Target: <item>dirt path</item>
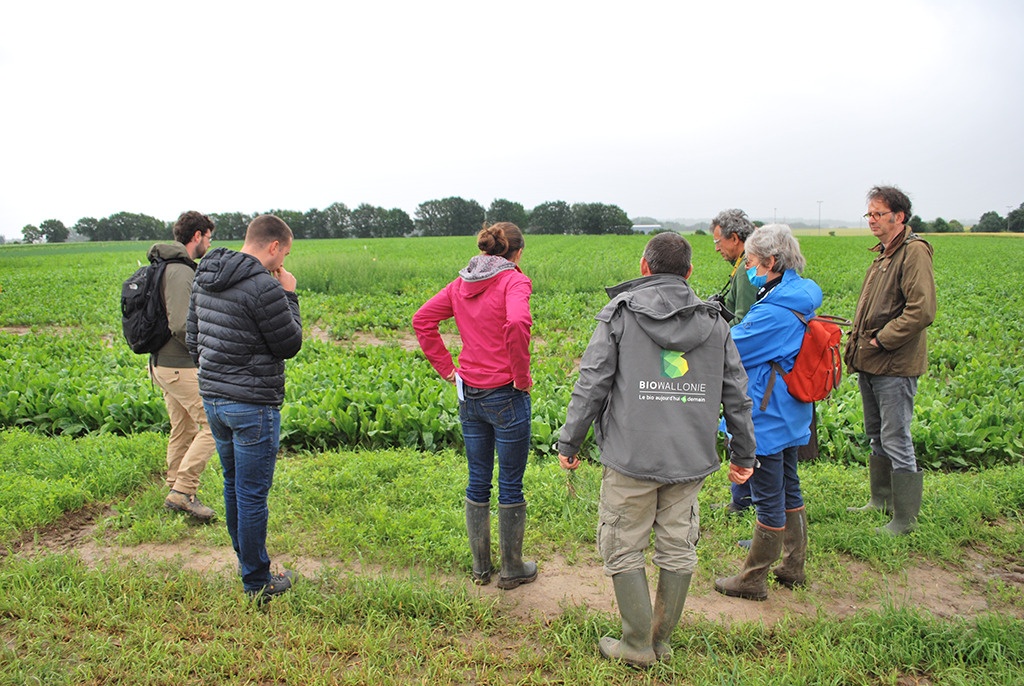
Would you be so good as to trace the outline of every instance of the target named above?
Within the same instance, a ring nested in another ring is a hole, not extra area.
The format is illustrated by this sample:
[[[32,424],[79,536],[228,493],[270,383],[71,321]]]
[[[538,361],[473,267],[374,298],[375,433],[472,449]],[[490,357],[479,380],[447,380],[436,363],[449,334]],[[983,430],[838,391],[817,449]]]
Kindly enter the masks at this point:
[[[728,598],[713,591],[712,580],[699,573],[693,580],[685,612],[721,622],[758,621],[773,624],[789,616],[824,616],[842,618],[862,609],[880,609],[883,605],[918,607],[942,618],[969,617],[996,611],[1024,618],[1024,606],[993,608],[983,591],[992,581],[1024,593],[1024,566],[971,553],[964,568],[952,570],[921,562],[895,575],[883,575],[861,562],[846,559],[850,582],[840,588],[813,581],[808,589],[797,592],[774,587],[765,603]],[[89,567],[100,568],[110,563],[142,559],[180,562],[184,570],[234,575],[237,562],[230,548],[197,545],[192,541],[167,544],[149,543],[124,547],[104,541],[97,533],[98,523],[115,512],[111,509],[94,507],[67,515],[60,523],[35,533],[13,547],[12,555],[32,557],[52,552],[76,552]],[[492,584],[480,588],[465,580],[471,594],[497,599],[503,610],[525,620],[552,621],[570,606],[584,606],[592,610],[615,613],[614,594],[610,579],[603,574],[597,555],[570,565],[562,556],[541,560],[539,579],[528,587],[505,593]],[[300,575],[314,577],[325,567],[353,574],[381,575],[381,568],[351,564],[341,560],[282,555],[274,557],[274,565],[295,569]]]

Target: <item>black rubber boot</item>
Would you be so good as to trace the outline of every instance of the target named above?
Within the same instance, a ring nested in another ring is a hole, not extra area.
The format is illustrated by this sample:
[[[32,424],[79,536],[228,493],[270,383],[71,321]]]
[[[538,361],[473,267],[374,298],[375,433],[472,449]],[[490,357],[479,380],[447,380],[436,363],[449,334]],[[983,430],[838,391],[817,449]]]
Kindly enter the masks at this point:
[[[494,570],[491,559],[491,539],[489,503],[479,503],[466,499],[465,511],[468,536],[473,559],[473,581],[478,585],[488,585]]]
[[[657,658],[652,645],[652,609],[645,569],[640,569],[617,574],[612,577],[617,602],[622,620],[622,638],[618,640],[607,637],[600,638],[599,648],[602,655],[609,659],[618,659],[635,666],[644,668],[652,666]]]
[[[497,586],[502,589],[513,589],[523,584],[533,582],[537,577],[537,566],[535,562],[522,562],[522,548],[525,530],[526,514],[526,502],[510,505],[499,505],[499,528],[502,562]]]
[[[871,495],[868,503],[861,507],[848,507],[847,512],[863,512],[875,510],[881,510],[888,514],[892,512],[893,501],[892,496],[892,471],[891,462],[888,457],[872,454],[869,459],[869,480]]]
[[[755,524],[751,547],[740,573],[731,577],[717,579],[714,585],[715,590],[728,596],[760,601],[767,600],[767,577],[770,567],[779,557],[781,550],[784,530],[770,529],[757,522]]]
[[[658,661],[670,661],[672,656],[672,650],[669,644],[669,639],[680,618],[687,596],[692,576],[690,573],[679,573],[661,569],[656,594],[653,615],[652,646]]]
[[[916,529],[916,524],[922,501],[923,489],[923,470],[911,473],[901,472],[892,472],[893,518],[890,523],[878,529],[879,532],[885,532],[895,536],[909,533]]]
[[[772,573],[779,583],[789,588],[801,587],[806,584],[805,566],[808,536],[806,510],[802,507],[798,510],[786,512],[786,525],[783,534],[782,563],[773,569]]]

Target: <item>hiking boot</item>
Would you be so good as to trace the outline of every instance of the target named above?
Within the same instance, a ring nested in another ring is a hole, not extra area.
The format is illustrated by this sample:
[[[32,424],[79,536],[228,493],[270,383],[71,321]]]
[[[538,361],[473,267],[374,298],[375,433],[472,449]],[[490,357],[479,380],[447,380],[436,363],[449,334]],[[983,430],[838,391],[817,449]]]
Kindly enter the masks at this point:
[[[262,589],[254,591],[245,591],[248,595],[262,604],[268,601],[273,597],[284,593],[292,587],[292,580],[295,574],[290,570],[285,569],[282,574],[271,574],[270,582],[265,585]]]
[[[194,494],[190,495],[172,489],[166,498],[163,506],[168,509],[187,513],[197,520],[205,523],[211,521],[215,514],[213,509],[203,504]]]

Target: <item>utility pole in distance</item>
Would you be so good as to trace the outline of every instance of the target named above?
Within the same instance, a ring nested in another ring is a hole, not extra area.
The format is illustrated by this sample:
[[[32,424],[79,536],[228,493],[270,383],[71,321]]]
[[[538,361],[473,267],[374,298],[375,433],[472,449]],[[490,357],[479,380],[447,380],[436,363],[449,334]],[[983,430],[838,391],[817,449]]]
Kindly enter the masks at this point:
[[[818,234],[820,237],[821,227],[821,212],[822,200],[817,200],[818,206]]]

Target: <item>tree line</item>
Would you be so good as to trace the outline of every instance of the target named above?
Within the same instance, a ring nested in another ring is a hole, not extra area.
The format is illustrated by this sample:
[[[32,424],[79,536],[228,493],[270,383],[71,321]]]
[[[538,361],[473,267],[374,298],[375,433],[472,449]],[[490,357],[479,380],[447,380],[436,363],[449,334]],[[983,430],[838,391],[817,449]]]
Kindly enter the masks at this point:
[[[486,209],[476,201],[450,197],[420,203],[413,219],[402,209],[377,207],[364,203],[352,210],[339,201],[323,209],[311,209],[305,212],[290,210],[269,210],[289,223],[296,238],[365,238],[474,235],[485,222],[511,221],[530,234],[630,234],[633,224],[658,224],[653,218],[642,217],[633,222],[619,206],[600,203],[545,202],[528,211],[521,203],[496,198]],[[119,212],[103,219],[83,217],[70,229],[57,219],[47,219],[37,226],[27,225],[21,230],[25,243],[61,243],[73,238],[92,241],[160,241],[169,238],[172,223],[142,214]],[[994,211],[985,212],[970,231],[990,233],[1007,232],[1024,233],[1024,202],[1004,218]],[[233,212],[209,215],[215,224],[217,237],[223,240],[241,240],[249,223],[256,214]],[[963,233],[967,228],[957,220],[947,221],[939,217],[928,223],[915,214],[907,224],[917,233]],[[680,231],[687,228],[673,222],[660,222],[663,229]]]
[[[485,222],[510,221],[531,234],[627,234],[632,232],[632,222],[620,207],[601,203],[568,203],[561,201],[545,202],[528,211],[522,204],[505,199],[495,199],[487,209],[477,202],[456,196],[421,203],[415,212],[415,219],[399,208],[387,209],[363,203],[352,210],[339,201],[323,209],[311,209],[305,212],[278,209],[267,211],[280,217],[289,224],[296,239],[317,238],[382,238],[387,237],[475,235]],[[101,219],[89,217],[80,219],[70,230],[59,220],[51,219],[22,228],[25,243],[61,243],[73,238],[91,241],[160,241],[169,238],[172,224],[144,214],[120,212]],[[242,240],[249,223],[256,214],[232,213],[208,214],[215,224],[217,238],[224,240]]]

